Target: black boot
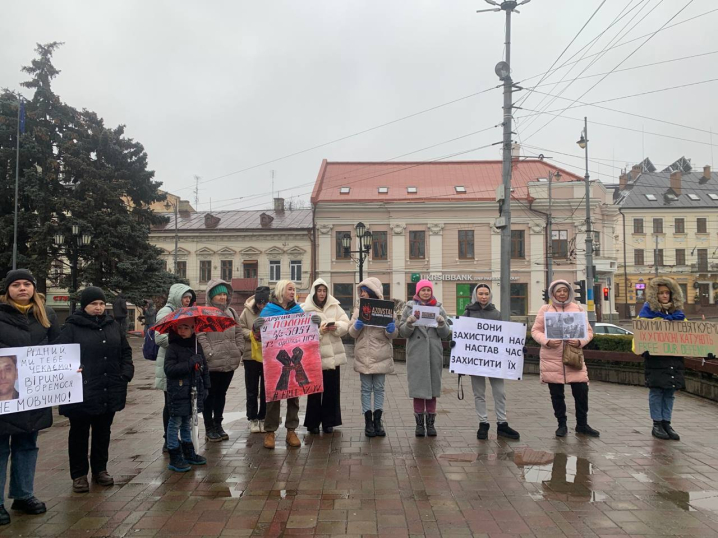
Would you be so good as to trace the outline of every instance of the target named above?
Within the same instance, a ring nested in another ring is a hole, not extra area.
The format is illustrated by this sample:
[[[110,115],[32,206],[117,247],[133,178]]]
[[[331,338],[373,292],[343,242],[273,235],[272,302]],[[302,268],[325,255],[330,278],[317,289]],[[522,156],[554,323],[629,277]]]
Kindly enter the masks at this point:
[[[663,422],[655,420],[653,422],[653,428],[651,433],[653,437],[663,440],[666,440],[670,439],[669,434],[665,431]]]
[[[426,431],[424,425],[424,413],[414,413],[415,418],[416,422],[415,435],[417,437],[425,437]]]
[[[565,417],[558,419],[558,427],[555,433],[556,437],[564,437],[566,436],[568,432],[567,427],[567,422]]]
[[[375,437],[376,435],[374,423],[371,410],[365,412],[364,417],[365,415],[365,435],[368,437]]]
[[[676,441],[680,440],[680,435],[672,428],[671,423],[670,421],[662,421],[662,425],[664,430],[671,440],[676,440]]]
[[[520,434],[509,426],[507,422],[497,422],[497,435],[503,437],[510,439],[516,440],[520,439]]]
[[[32,495],[30,498],[22,500],[14,500],[13,504],[11,505],[11,509],[23,512],[27,514],[33,515],[37,515],[42,514],[46,512],[46,504]]]
[[[5,508],[4,505],[0,505],[0,526],[2,525],[6,525],[10,524],[11,520],[9,514]]]
[[[436,414],[434,413],[428,413],[426,416],[426,424],[427,436],[432,437],[437,436],[437,432],[434,425],[435,424]]]
[[[206,429],[205,436],[206,440],[210,442],[218,442],[223,440],[221,436],[216,429],[214,422],[205,422],[205,431]]]
[[[382,421],[381,419],[383,411],[380,409],[374,411],[374,427],[376,436],[385,437],[386,433],[383,427]]]
[[[584,424],[578,424],[575,429],[576,433],[581,434],[587,435],[591,437],[600,437],[600,432],[592,428],[586,423]]]
[[[477,432],[477,439],[482,440],[486,440],[488,437],[488,433],[490,428],[490,424],[487,422],[481,422],[480,425],[479,429]]]
[[[229,440],[229,436],[222,426],[222,421],[221,419],[219,420],[214,420],[216,434],[220,436],[221,440]]]
[[[187,463],[191,465],[205,465],[207,462],[206,458],[197,454],[195,451],[193,443],[182,443],[182,450],[183,456]]]
[[[170,457],[170,461],[167,469],[179,472],[188,472],[191,468],[184,458],[180,447],[168,450]]]

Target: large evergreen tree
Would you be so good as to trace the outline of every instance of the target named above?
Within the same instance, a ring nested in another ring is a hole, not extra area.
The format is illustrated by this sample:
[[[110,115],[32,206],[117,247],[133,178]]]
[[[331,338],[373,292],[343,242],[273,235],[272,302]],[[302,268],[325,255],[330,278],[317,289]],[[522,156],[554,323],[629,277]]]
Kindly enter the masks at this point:
[[[38,278],[41,291],[53,260],[71,261],[75,257],[79,259],[78,288],[91,284],[99,286],[113,294],[122,291],[135,303],[143,298],[165,293],[176,278],[163,269],[159,249],[148,243],[149,227],[165,219],[149,210],[150,204],[164,198],[158,189],[161,183],[153,180],[154,172],[147,170],[147,155],[141,144],[124,136],[124,125],[109,129],[96,113],[86,110],[79,111],[63,102],[52,90],[51,82],[61,72],[52,65],[52,54],[61,43],[37,45],[38,57],[22,70],[32,77],[21,85],[35,91],[32,100],[26,103],[26,133],[21,137],[20,172],[20,211],[18,247],[18,266],[30,267]],[[11,266],[15,155],[18,96],[5,90],[0,97],[0,267],[8,270]],[[72,232],[73,225],[79,225],[81,231],[93,235],[89,246],[79,246]],[[65,237],[64,247],[55,246],[54,236],[59,233]],[[59,285],[70,288],[71,283],[68,270]]]

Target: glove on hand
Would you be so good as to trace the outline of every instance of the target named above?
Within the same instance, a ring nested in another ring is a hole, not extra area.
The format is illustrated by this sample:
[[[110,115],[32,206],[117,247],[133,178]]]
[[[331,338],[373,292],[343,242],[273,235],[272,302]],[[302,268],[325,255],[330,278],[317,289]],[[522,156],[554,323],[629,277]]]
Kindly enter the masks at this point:
[[[407,324],[412,325],[416,323],[417,319],[415,316],[411,315],[410,314],[407,318]]]
[[[650,355],[649,351],[645,351],[640,355],[646,360],[651,358],[651,353]]]
[[[321,324],[321,318],[319,315],[315,314],[314,313],[311,317],[311,322],[318,326]]]
[[[357,319],[355,322],[354,326],[357,331],[361,331],[364,327],[364,323],[360,320]]]
[[[437,315],[436,320],[439,327],[443,327],[446,323],[446,321],[441,315]]]
[[[392,334],[396,329],[395,323],[392,320],[386,327],[386,332],[389,332],[387,333]]]
[[[264,324],[265,324],[265,319],[261,317],[260,317],[255,320],[255,321],[253,325],[253,329],[255,332],[259,332]]]

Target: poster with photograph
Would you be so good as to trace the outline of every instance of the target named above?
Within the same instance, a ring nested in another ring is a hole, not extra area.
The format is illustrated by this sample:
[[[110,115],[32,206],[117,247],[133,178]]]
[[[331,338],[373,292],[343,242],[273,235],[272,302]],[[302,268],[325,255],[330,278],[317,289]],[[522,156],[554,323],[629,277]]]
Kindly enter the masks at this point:
[[[78,370],[80,366],[80,344],[64,344],[62,345],[34,346],[17,348],[0,348],[0,414],[14,413],[58,405],[83,402],[82,374]]]
[[[261,331],[263,365],[266,401],[275,401],[302,396],[323,391],[323,380],[318,327],[311,322],[311,315],[302,313],[267,317]]]
[[[360,298],[358,319],[368,326],[385,327],[394,320],[394,302],[384,300]]]
[[[438,327],[438,323],[436,319],[440,314],[440,307],[415,305],[413,308],[413,315],[416,319],[415,326]]]
[[[584,339],[587,337],[587,317],[585,312],[545,312],[545,334],[548,339],[561,340]]]

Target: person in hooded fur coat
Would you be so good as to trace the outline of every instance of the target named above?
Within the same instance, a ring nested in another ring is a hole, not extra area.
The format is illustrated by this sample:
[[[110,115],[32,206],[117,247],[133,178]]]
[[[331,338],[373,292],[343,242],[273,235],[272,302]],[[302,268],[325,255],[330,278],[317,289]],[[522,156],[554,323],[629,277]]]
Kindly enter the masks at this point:
[[[540,382],[548,384],[555,416],[558,421],[558,427],[555,433],[557,437],[564,437],[568,434],[564,389],[566,384],[570,385],[574,399],[577,425],[576,433],[597,437],[601,434],[589,426],[587,421],[588,409],[588,371],[584,360],[581,368],[575,368],[563,364],[563,346],[585,347],[593,338],[593,330],[586,321],[587,333],[586,338],[565,340],[548,339],[545,334],[545,312],[570,312],[583,313],[582,309],[574,300],[575,294],[569,283],[564,280],[556,280],[550,284],[548,291],[551,303],[540,308],[531,331],[533,339],[540,344]]]
[[[472,302],[465,309],[464,316],[482,319],[501,320],[501,314],[492,303],[492,293],[490,287],[485,284],[477,284],[472,293]],[[506,407],[505,380],[500,378],[489,378],[494,400],[494,407],[497,419],[497,436],[516,440],[520,438],[520,434],[509,426],[506,417]],[[482,376],[471,376],[471,380],[477,414],[479,418],[479,429],[477,433],[477,439],[484,440],[488,438],[489,424],[485,397],[486,385],[486,378]]]
[[[318,434],[320,425],[325,433],[332,433],[334,428],[342,424],[340,400],[340,366],[347,363],[347,359],[342,338],[348,331],[349,319],[338,300],[329,293],[328,286],[324,280],[318,278],[312,285],[311,291],[302,307],[305,313],[316,314],[322,319],[319,326],[320,340],[320,351],[322,363],[323,385],[324,389],[322,393],[309,394],[307,402],[307,407],[304,425],[311,434]]]
[[[685,388],[685,380],[684,376],[685,366],[683,357],[653,355],[646,350],[642,355],[645,360],[645,382],[649,390],[649,409],[653,423],[652,436],[664,440],[680,440],[680,436],[671,426],[672,413],[676,391]],[[682,321],[686,319],[682,310],[684,302],[682,290],[675,280],[667,277],[657,277],[650,280],[647,286],[646,301],[638,315],[638,319],[663,319],[669,321]]]

